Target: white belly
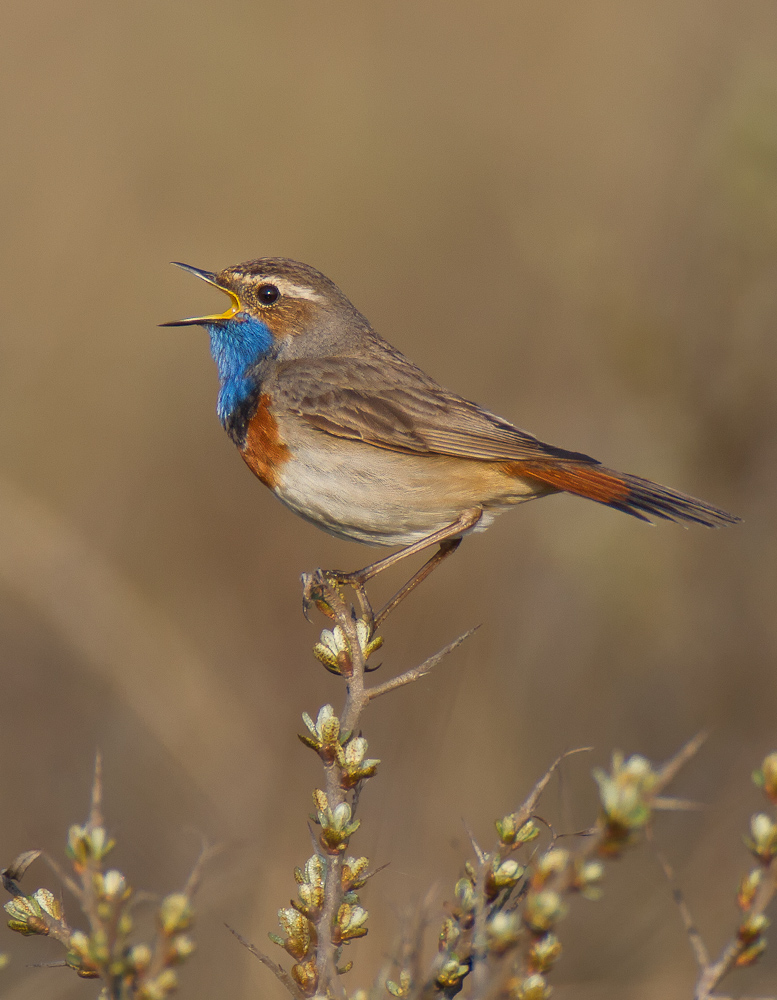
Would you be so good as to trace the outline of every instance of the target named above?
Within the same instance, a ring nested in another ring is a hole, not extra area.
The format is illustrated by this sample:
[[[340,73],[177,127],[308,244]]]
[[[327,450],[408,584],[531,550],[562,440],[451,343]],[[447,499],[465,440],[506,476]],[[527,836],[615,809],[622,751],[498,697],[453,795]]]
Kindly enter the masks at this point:
[[[465,510],[480,506],[484,513],[473,531],[481,531],[490,526],[496,515],[511,506],[536,494],[536,489],[519,480],[509,479],[491,464],[443,456],[419,456],[389,451],[346,439],[336,439],[317,431],[314,440],[296,441],[292,449],[293,459],[282,466],[274,493],[298,514],[336,536],[378,545],[407,545],[451,524]]]

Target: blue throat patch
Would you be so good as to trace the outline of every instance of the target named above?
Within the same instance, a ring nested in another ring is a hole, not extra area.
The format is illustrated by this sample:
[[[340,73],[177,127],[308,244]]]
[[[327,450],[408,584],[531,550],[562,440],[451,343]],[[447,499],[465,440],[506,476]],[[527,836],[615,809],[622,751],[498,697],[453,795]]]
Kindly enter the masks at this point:
[[[258,388],[256,380],[250,370],[269,350],[273,342],[272,334],[266,324],[242,311],[226,322],[206,325],[210,340],[211,353],[217,365],[220,382],[217,411],[222,424],[226,426],[230,417]]]

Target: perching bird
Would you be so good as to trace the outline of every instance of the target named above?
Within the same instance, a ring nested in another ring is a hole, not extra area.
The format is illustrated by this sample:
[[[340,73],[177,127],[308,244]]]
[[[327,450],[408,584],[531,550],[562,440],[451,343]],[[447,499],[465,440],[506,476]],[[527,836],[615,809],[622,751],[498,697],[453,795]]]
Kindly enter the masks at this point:
[[[207,329],[220,380],[217,415],[251,470],[292,510],[332,534],[372,544],[405,548],[352,577],[363,581],[408,554],[439,542],[442,548],[430,564],[454,549],[464,532],[485,530],[498,514],[523,501],[562,491],[595,501],[645,520],[648,516],[712,526],[734,523],[739,519],[715,506],[633,475],[612,471],[587,455],[546,444],[493,413],[441,387],[382,338],[332,281],[310,266],[284,258],[260,258],[214,273],[178,264],[226,293],[231,301],[227,312],[164,324],[168,326],[201,325]]]

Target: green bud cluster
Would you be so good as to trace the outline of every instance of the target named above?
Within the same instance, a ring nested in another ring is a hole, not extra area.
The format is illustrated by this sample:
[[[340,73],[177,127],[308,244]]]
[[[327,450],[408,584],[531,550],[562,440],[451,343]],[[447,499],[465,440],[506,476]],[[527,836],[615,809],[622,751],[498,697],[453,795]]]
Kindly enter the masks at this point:
[[[331,705],[325,705],[320,709],[315,723],[307,713],[303,713],[303,720],[311,735],[300,734],[299,739],[307,746],[316,751],[325,764],[337,766],[340,772],[339,782],[342,789],[349,790],[353,788],[360,782],[375,775],[380,760],[366,757],[368,745],[366,739],[348,732],[341,732],[340,722]]]
[[[314,995],[318,985],[318,972],[316,962],[316,948],[318,941],[316,925],[321,918],[325,899],[326,880],[330,865],[327,856],[315,854],[302,867],[294,870],[298,888],[298,898],[288,907],[277,911],[282,934],[269,934],[270,939],[281,947],[295,960],[290,973],[306,996]],[[368,877],[369,860],[364,857],[356,858],[349,856],[340,860],[341,899],[332,927],[332,943],[337,948],[367,934],[366,921],[369,913],[361,906],[356,890],[364,885]],[[343,972],[350,970],[350,964],[338,971]]]
[[[646,758],[636,755],[626,759],[618,751],[612,755],[612,767],[609,773],[600,768],[594,768],[593,775],[599,788],[601,807],[600,827],[604,834],[599,845],[599,853],[604,856],[617,857],[648,824],[652,815],[654,798],[657,792],[659,777],[658,772]]]
[[[192,954],[195,946],[187,933],[193,918],[190,890],[166,896],[159,905],[156,916],[156,938],[152,944],[132,941],[134,891],[118,868],[105,868],[105,859],[115,846],[100,819],[100,776],[98,763],[95,779],[91,817],[84,825],[72,825],[68,834],[66,850],[75,877],[65,877],[88,923],[88,930],[74,929],[66,922],[61,902],[47,889],[40,888],[30,895],[23,895],[17,884],[39,852],[27,852],[3,873],[4,883],[14,897],[5,904],[10,929],[25,935],[46,935],[59,941],[65,950],[65,964],[83,978],[100,978],[104,985],[103,995],[142,1000],[165,1000],[178,986],[176,967]]]
[[[330,672],[348,677],[353,672],[353,658],[348,638],[340,625],[335,625],[332,630],[323,630],[319,640],[314,646],[313,651],[314,655]],[[364,619],[358,619],[355,624],[357,636],[363,660],[366,662],[372,654],[383,645],[383,638],[372,635],[369,623]]]
[[[737,903],[744,916],[738,928],[737,937],[739,946],[735,962],[738,967],[752,965],[763,953],[767,946],[765,934],[770,922],[762,910],[773,894],[777,875],[777,820],[765,813],[756,813],[751,818],[749,832],[743,839],[758,864],[740,880],[737,896]],[[753,781],[763,792],[770,804],[777,805],[777,753],[770,753],[764,760],[760,768],[753,773]]]

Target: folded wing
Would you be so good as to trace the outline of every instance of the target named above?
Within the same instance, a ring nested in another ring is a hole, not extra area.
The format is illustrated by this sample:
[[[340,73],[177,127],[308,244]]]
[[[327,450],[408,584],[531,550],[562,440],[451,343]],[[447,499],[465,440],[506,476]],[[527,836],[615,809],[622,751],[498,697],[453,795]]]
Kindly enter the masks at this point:
[[[280,364],[272,389],[273,397],[283,396],[283,406],[323,433],[364,442],[372,446],[405,453],[442,455],[497,463],[508,476],[536,482],[547,492],[563,491],[599,502],[647,521],[650,516],[714,527],[736,522],[740,519],[710,504],[642,478],[609,470],[590,456],[549,445],[476,404],[442,388],[393,349],[386,346],[387,365],[360,357],[301,359]]]

